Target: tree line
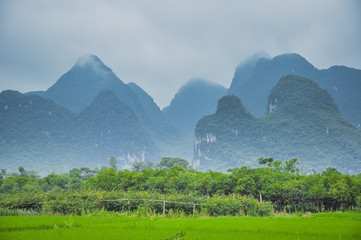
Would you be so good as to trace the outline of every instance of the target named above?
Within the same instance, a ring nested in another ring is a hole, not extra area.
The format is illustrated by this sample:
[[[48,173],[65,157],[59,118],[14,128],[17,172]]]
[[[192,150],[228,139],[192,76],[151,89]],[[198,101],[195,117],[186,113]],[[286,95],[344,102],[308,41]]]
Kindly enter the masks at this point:
[[[53,174],[40,178],[33,174],[33,178],[26,176],[26,171],[21,167],[22,175],[7,177],[0,181],[0,207],[20,207],[16,205],[12,206],[7,199],[18,199],[30,193],[51,196],[69,195],[76,193],[82,193],[94,200],[92,194],[96,196],[107,193],[141,194],[145,193],[152,197],[172,198],[168,196],[177,196],[176,200],[191,196],[192,201],[205,202],[220,199],[233,200],[244,196],[259,202],[270,202],[274,211],[298,212],[314,212],[344,210],[361,210],[361,174],[356,175],[342,174],[334,168],[329,168],[321,173],[314,173],[310,175],[300,175],[297,167],[298,159],[293,159],[283,162],[279,160],[275,161],[271,158],[260,158],[259,163],[264,167],[254,168],[246,166],[230,169],[225,173],[218,172],[210,170],[206,172],[197,171],[191,168],[186,160],[177,158],[164,158],[156,165],[149,162],[134,162],[132,170],[117,170],[116,164],[111,157],[110,162],[111,167],[105,167],[101,169],[75,168],[64,174]],[[51,201],[57,201],[55,196]]]

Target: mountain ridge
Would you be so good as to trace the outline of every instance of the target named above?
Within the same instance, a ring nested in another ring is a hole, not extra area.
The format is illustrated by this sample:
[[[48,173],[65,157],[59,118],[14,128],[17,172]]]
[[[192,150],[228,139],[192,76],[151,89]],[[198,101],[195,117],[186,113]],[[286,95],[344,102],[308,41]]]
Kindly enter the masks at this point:
[[[226,121],[220,114],[222,109],[217,109],[216,113],[205,117],[198,121],[195,133],[195,151],[194,166],[199,167],[213,167],[224,170],[228,167],[247,165],[255,166],[259,157],[266,157],[270,156],[284,160],[292,158],[300,158],[303,168],[320,170],[330,166],[335,166],[345,172],[352,170],[361,171],[356,165],[361,166],[361,131],[345,120],[339,111],[330,94],[325,90],[320,88],[317,83],[303,77],[288,75],[281,78],[269,94],[268,103],[269,112],[265,117],[255,118],[245,110],[239,98],[233,95],[228,95],[219,100],[218,108],[227,108]],[[230,103],[221,105],[222,101],[235,101],[238,108],[232,108]],[[317,161],[313,160],[316,156]]]
[[[274,85],[275,86],[280,78],[288,74],[292,74],[306,77],[315,81],[322,88],[327,90],[332,96],[335,102],[339,107],[341,112],[345,117],[349,121],[358,127],[361,125],[361,107],[356,104],[361,102],[361,71],[361,70],[350,68],[343,66],[333,66],[327,69],[320,70],[316,68],[303,57],[301,55],[292,53],[279,55],[271,59],[263,58],[259,58],[248,79],[244,79],[239,78],[242,74],[236,71],[241,71],[242,65],[238,66],[233,78],[230,89],[227,92],[227,94],[234,94],[241,98],[243,103],[251,113],[258,117],[263,116],[267,113],[267,109],[263,107],[267,104],[267,95]]]
[[[192,133],[197,122],[202,116],[212,113],[216,108],[216,102],[219,98],[225,94],[226,90],[223,86],[214,83],[204,79],[198,78],[193,78],[184,84],[175,95],[170,104],[170,105],[164,108],[163,111],[165,115],[169,122],[176,126],[180,131],[188,135]]]
[[[57,104],[51,100],[35,95],[26,95],[13,91],[0,92],[0,162],[8,168],[15,169],[22,164],[27,168],[31,167],[43,172],[47,169],[60,165],[67,168],[87,166],[91,167],[102,166],[108,163],[108,158],[112,155],[116,156],[122,167],[129,167],[130,162],[148,160],[155,161],[159,159],[159,151],[143,127],[133,111],[112,92],[104,89],[96,98],[82,113],[75,113]]]

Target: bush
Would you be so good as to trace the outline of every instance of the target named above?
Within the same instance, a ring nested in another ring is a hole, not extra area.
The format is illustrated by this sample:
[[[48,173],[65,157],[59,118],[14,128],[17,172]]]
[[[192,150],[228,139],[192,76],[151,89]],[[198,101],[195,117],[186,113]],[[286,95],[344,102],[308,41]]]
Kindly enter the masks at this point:
[[[86,211],[95,209],[97,205],[96,200],[96,194],[93,192],[71,192],[57,191],[56,197],[54,194],[47,197],[43,204],[43,214],[51,214],[74,215],[80,215]]]
[[[270,202],[259,202],[255,199],[253,197],[236,195],[230,196],[222,195],[224,196],[215,196],[206,200],[205,206],[204,206],[208,214],[212,216],[225,215],[231,215],[235,216],[239,215],[258,216],[272,216],[274,212],[274,208]]]
[[[40,215],[40,212],[32,210],[20,209],[16,209],[0,208],[0,216],[35,216]]]
[[[19,193],[15,194],[6,194],[0,195],[0,207],[11,209],[23,209],[30,210],[39,211],[41,210],[44,198],[44,194],[42,193]]]

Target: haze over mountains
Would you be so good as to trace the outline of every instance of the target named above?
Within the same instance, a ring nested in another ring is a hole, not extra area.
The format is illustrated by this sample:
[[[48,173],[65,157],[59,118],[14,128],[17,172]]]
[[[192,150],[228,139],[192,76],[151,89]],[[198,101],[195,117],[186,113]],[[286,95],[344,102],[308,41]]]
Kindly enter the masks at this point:
[[[128,105],[120,101],[112,91],[102,90],[90,105],[78,114],[71,111],[47,99],[34,95],[25,95],[11,90],[0,93],[0,102],[1,106],[0,115],[0,141],[0,155],[1,163],[11,170],[21,165],[43,171],[52,169],[61,166],[66,169],[83,166],[102,167],[111,154],[118,157],[120,167],[128,167],[130,161],[141,161],[147,158],[155,160],[160,157],[159,151],[151,138]]]
[[[324,70],[320,70],[316,68],[304,58],[297,54],[285,54],[277,56],[271,59],[264,54],[256,54],[239,66],[237,68],[230,87],[227,94],[234,94],[241,98],[242,102],[248,110],[256,116],[265,116],[267,109],[266,105],[268,93],[277,83],[282,76],[289,74],[299,75],[313,80],[322,88],[327,90],[331,95],[344,117],[356,126],[360,127],[361,123],[361,107],[359,106],[361,102],[361,70],[350,68],[343,66],[334,66]]]
[[[297,158],[301,160],[301,166],[305,169],[314,169],[319,171],[332,165],[345,172],[350,171],[361,172],[361,131],[344,119],[328,92],[320,88],[317,84],[310,80],[299,76],[289,75],[281,78],[277,85],[273,87],[268,97],[268,112],[266,117],[257,118],[247,111],[239,98],[234,95],[225,96],[219,100],[216,113],[202,118],[198,123],[195,132],[195,164],[200,167],[211,165],[222,170],[235,166],[250,165],[258,164],[251,161],[261,156],[265,157],[272,156],[277,159],[286,160],[292,158]]]
[[[66,168],[86,166],[102,166],[108,163],[109,156],[113,155],[117,157],[120,167],[129,167],[132,161],[159,161],[163,155],[185,158],[201,169],[213,168],[220,170],[245,164],[253,165],[260,156],[270,156],[284,160],[299,156],[304,167],[320,170],[331,165],[339,167],[343,171],[347,171],[351,168],[361,170],[352,166],[360,164],[361,154],[360,128],[361,116],[361,71],[341,66],[319,71],[298,54],[284,54],[271,59],[265,54],[256,54],[238,66],[229,89],[203,79],[192,79],[179,90],[170,104],[161,111],[152,98],[141,87],[134,83],[125,84],[97,57],[93,55],[84,56],[48,90],[24,94],[14,91],[3,91],[0,95],[0,163],[11,170],[20,165],[42,171],[60,165]],[[294,76],[279,79],[286,74],[301,75],[312,80]],[[221,97],[227,94],[235,94],[236,96]],[[349,124],[343,117],[355,125]]]
[[[213,113],[216,109],[217,100],[223,96],[224,96],[227,90],[226,88],[220,85],[211,82],[204,79],[192,79],[184,84],[180,89],[175,95],[169,106],[165,107],[163,111],[167,119],[183,133],[189,135],[189,134],[193,135],[195,126],[198,120],[205,115]]]

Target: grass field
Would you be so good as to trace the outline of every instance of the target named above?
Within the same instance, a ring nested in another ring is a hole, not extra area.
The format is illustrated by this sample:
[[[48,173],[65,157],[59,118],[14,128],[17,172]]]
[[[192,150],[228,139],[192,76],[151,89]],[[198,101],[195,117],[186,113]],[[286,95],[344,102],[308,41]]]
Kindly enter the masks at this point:
[[[144,218],[122,217],[64,216],[30,216],[0,217],[0,240],[11,239],[64,239],[68,240],[75,239],[79,240],[82,239],[88,240],[95,239],[167,239],[181,230],[187,232],[184,238],[185,240],[218,239],[289,239],[361,239],[361,213],[323,213],[305,217],[285,216],[265,218],[258,217],[254,217],[180,218],[171,219],[167,218]]]

